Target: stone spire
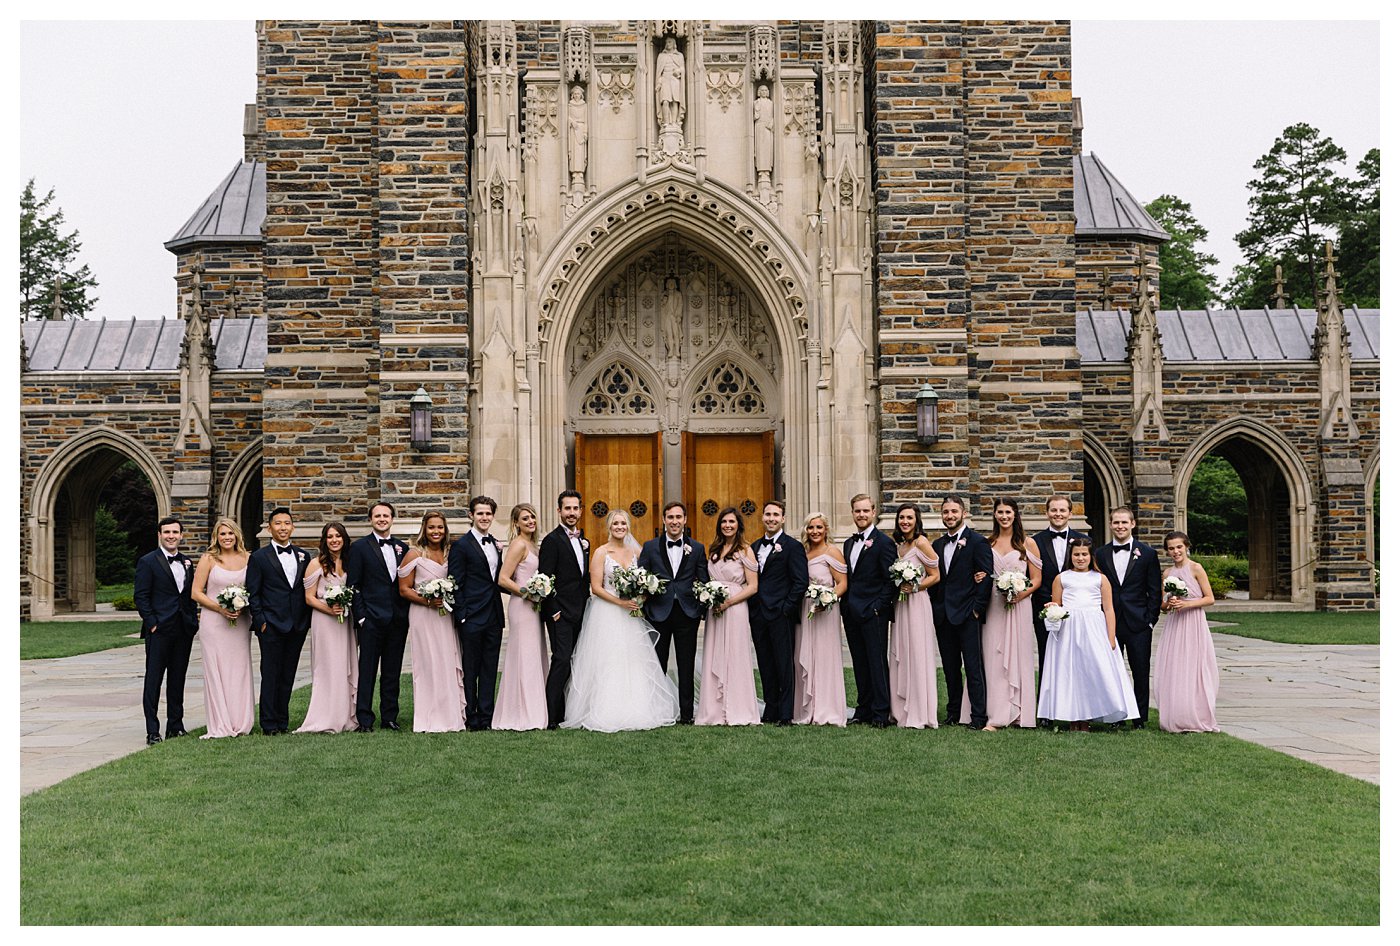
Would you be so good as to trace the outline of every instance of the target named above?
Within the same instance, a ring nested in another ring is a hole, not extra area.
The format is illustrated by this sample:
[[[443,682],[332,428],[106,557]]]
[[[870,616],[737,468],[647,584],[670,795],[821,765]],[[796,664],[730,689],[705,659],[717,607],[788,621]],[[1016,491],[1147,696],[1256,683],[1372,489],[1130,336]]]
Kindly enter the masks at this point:
[[[1283,309],[1287,306],[1284,284],[1283,272],[1281,264],[1275,264],[1274,269],[1274,309]]]
[[[53,320],[62,320],[64,317],[61,276],[56,276],[54,282],[53,301],[49,318]]]
[[[199,449],[208,450],[212,442],[210,427],[210,379],[214,364],[215,352],[210,329],[211,318],[202,294],[202,267],[196,263],[190,270],[191,280],[190,296],[183,309],[183,317],[186,324],[179,359],[181,407],[180,425],[182,445],[187,438],[196,441]]]
[[[1160,332],[1157,319],[1157,308],[1143,251],[1139,246],[1138,255],[1138,284],[1132,312],[1132,325],[1126,340],[1132,371],[1132,382],[1134,419],[1132,436],[1134,440],[1168,440],[1168,433],[1162,413],[1162,370],[1163,360]]]
[[[1332,245],[1330,241],[1326,244],[1326,264],[1324,289],[1313,338],[1313,354],[1318,363],[1320,408],[1319,436],[1323,438],[1353,439],[1359,436],[1350,405],[1351,380],[1350,376],[1351,360],[1349,338],[1338,297]]]

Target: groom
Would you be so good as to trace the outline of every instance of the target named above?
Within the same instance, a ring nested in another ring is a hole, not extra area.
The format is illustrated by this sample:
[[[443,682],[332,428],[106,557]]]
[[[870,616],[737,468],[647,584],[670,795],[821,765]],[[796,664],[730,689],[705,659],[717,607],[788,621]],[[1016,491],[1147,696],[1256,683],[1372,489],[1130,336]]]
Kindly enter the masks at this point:
[[[764,697],[763,722],[791,726],[794,706],[794,629],[801,619],[801,607],[808,585],[808,567],[804,548],[801,542],[783,532],[785,504],[771,499],[763,507],[762,518],[765,534],[754,546],[759,572],[757,593],[749,599],[749,616],[751,635],[754,643]]]
[[[693,724],[694,672],[698,625],[706,610],[696,598],[693,589],[695,583],[709,581],[705,550],[701,543],[686,536],[687,509],[683,503],[672,500],[663,509],[664,536],[648,540],[643,546],[637,563],[651,573],[667,579],[668,583],[661,594],[646,600],[643,609],[646,618],[659,633],[656,648],[662,671],[666,671],[672,638],[675,642],[680,702],[680,724]]]
[[[540,544],[538,573],[554,577],[554,592],[543,600],[541,608],[550,642],[551,655],[546,687],[549,729],[557,729],[565,714],[565,694],[570,674],[572,656],[582,621],[584,608],[590,595],[587,540],[582,537],[578,524],[582,512],[581,494],[574,490],[565,490],[558,495],[557,505],[561,525],[544,537]]]
[[[466,705],[466,724],[471,731],[489,730],[493,715],[497,670],[505,620],[500,588],[497,584],[503,553],[490,530],[497,507],[496,500],[480,494],[468,502],[474,526],[453,543],[448,558],[448,574],[457,581],[452,614],[461,653]]]
[[[857,701],[852,722],[883,728],[890,725],[890,692],[887,656],[889,627],[893,614],[897,590],[888,573],[897,556],[897,549],[893,540],[876,528],[873,498],[862,492],[851,498],[852,517],[856,531],[844,544],[843,551],[848,570],[847,593],[841,598],[840,608],[851,657],[857,692]]]

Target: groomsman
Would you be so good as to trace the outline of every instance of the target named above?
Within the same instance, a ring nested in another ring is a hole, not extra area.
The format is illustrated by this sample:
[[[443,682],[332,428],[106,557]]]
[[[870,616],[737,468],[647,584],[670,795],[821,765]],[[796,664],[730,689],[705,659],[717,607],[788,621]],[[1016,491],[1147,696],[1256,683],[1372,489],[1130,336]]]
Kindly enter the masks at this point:
[[[177,517],[165,517],[158,524],[159,547],[138,559],[134,584],[134,601],[142,622],[140,634],[145,646],[145,675],[142,704],[146,723],[146,743],[152,745],[161,741],[160,728],[157,714],[162,678],[166,681],[167,718],[166,738],[187,735],[182,719],[184,686],[194,636],[198,627],[197,608],[191,596],[195,566],[179,549],[182,538],[182,524]]]
[[[549,729],[557,729],[565,714],[565,695],[570,674],[572,656],[582,621],[584,608],[591,593],[588,563],[589,545],[578,528],[582,508],[580,492],[565,490],[558,495],[557,506],[561,524],[544,537],[540,545],[538,573],[552,575],[555,581],[554,592],[540,604],[550,642],[551,655],[546,687]]]
[[[1139,714],[1132,724],[1135,729],[1143,728],[1148,714],[1151,635],[1160,611],[1162,595],[1162,575],[1158,555],[1151,546],[1132,537],[1137,522],[1131,509],[1123,505],[1110,512],[1111,543],[1096,550],[1097,568],[1107,576],[1112,590],[1117,638],[1128,659]]]
[[[947,687],[947,711],[943,725],[955,725],[961,716],[964,668],[969,700],[971,729],[984,729],[987,725],[986,690],[981,643],[981,626],[986,614],[993,582],[975,580],[978,572],[990,577],[995,571],[991,548],[986,539],[965,525],[966,508],[959,496],[946,496],[941,505],[941,516],[946,532],[932,543],[939,562],[941,580],[932,589],[932,605],[937,639]]]
[[[1033,538],[1038,548],[1038,556],[1041,560],[1041,584],[1032,594],[1033,623],[1037,640],[1039,673],[1037,679],[1037,696],[1044,666],[1048,635],[1044,622],[1039,616],[1040,610],[1051,601],[1054,578],[1068,566],[1067,545],[1069,540],[1075,538],[1087,538],[1086,534],[1067,528],[1071,513],[1071,502],[1068,496],[1058,494],[1050,497],[1045,504],[1045,509],[1048,527],[1034,534]]]
[[[306,604],[303,577],[311,556],[307,551],[291,544],[293,521],[289,507],[278,507],[272,511],[268,526],[273,541],[249,556],[246,575],[252,626],[259,640],[261,677],[259,711],[260,726],[265,736],[286,733],[289,727],[289,703],[300,656],[310,625],[310,607]]]
[[[785,505],[779,501],[771,500],[764,505],[762,515],[765,535],[754,544],[759,570],[758,592],[749,600],[750,629],[756,652],[764,698],[763,722],[786,726],[792,723],[794,699],[793,686],[794,672],[793,631],[801,616],[801,608],[808,585],[808,568],[804,547],[800,541],[784,533]]]
[[[857,689],[857,702],[852,722],[869,724],[881,728],[890,725],[890,694],[887,652],[889,628],[897,592],[888,572],[898,555],[895,541],[874,527],[875,514],[872,497],[862,493],[851,498],[851,511],[856,532],[844,542],[843,553],[848,566],[847,591],[839,602]]]
[[[398,722],[400,681],[407,638],[408,602],[399,594],[397,569],[408,550],[407,543],[390,535],[396,511],[390,502],[381,501],[373,504],[369,511],[372,533],[354,542],[345,553],[346,583],[355,589],[350,608],[357,632],[359,648],[356,701],[356,732],[372,732],[374,725],[373,701],[376,677],[379,676],[381,726],[386,730],[402,731]]]
[[[663,673],[667,668],[672,639],[675,643],[680,705],[680,724],[693,724],[694,688],[694,669],[699,623],[706,610],[694,596],[694,583],[709,581],[705,547],[686,535],[687,510],[683,502],[671,501],[663,509],[664,536],[646,541],[638,558],[639,565],[652,573],[667,579],[669,583],[660,595],[647,599],[643,607],[644,614],[658,633],[656,649]]]
[[[466,725],[473,731],[490,729],[493,714],[497,670],[505,620],[501,591],[497,584],[503,552],[490,530],[498,504],[491,497],[480,495],[471,498],[469,506],[474,526],[453,543],[448,559],[448,574],[456,580],[457,588],[454,593],[453,616],[461,652],[466,696]]]

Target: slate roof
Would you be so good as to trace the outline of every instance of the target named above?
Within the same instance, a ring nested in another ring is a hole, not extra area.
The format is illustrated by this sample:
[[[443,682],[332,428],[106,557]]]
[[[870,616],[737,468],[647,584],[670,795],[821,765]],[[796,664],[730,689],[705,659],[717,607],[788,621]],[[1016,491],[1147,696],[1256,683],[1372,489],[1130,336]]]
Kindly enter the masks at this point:
[[[178,369],[180,349],[186,324],[179,319],[65,320],[42,319],[22,322],[22,335],[28,351],[28,371],[173,371]],[[267,356],[267,321],[261,317],[222,317],[210,326],[215,345],[215,370],[262,370]]]
[[[1158,316],[1164,358],[1166,362],[1311,360],[1316,310],[1293,307],[1284,309],[1160,310]],[[1132,324],[1132,312],[1122,309],[1103,311],[1082,310],[1077,313],[1077,342],[1084,364],[1127,361],[1127,336]],[[1354,360],[1378,359],[1380,346],[1379,329],[1380,309],[1359,309],[1353,306],[1342,311]]]
[[[1074,155],[1073,201],[1076,220],[1075,233],[1077,237],[1116,237],[1129,236],[1159,242],[1167,241],[1169,235],[1121,183],[1093,152],[1088,155]]]
[[[163,245],[172,253],[193,245],[213,243],[259,243],[263,239],[261,230],[266,215],[267,193],[266,167],[261,161],[240,161],[173,237]]]

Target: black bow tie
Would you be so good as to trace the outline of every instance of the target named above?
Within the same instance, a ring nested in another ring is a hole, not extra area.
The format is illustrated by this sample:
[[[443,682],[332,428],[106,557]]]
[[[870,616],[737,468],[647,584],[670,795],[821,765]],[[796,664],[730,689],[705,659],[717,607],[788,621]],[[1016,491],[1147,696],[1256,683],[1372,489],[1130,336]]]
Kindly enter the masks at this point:
[[[1114,554],[1121,552],[1125,552],[1131,549],[1131,545],[1119,545],[1115,544],[1113,548]]]
[[[949,532],[946,537],[950,539],[955,539],[959,533],[955,532]]]
[[[167,562],[168,564],[172,564],[180,561],[180,555],[176,555],[174,556],[166,556]]]
[[[393,542],[393,538],[387,539],[379,538],[377,539],[378,545],[382,548],[388,546],[392,546]]]
[[[685,545],[685,540],[667,540],[667,548],[683,548]]]
[[[481,538],[481,542],[483,546],[490,545],[494,545],[494,537],[490,535],[486,535]]]
[[[1067,531],[1051,531],[1050,534],[1052,538],[1057,538],[1062,539],[1067,538]]]
[[[769,547],[775,544],[775,540],[764,537],[759,540],[757,544],[759,548]]]
[[[289,546],[275,546],[278,554],[287,554],[291,555],[294,554],[292,548]]]

